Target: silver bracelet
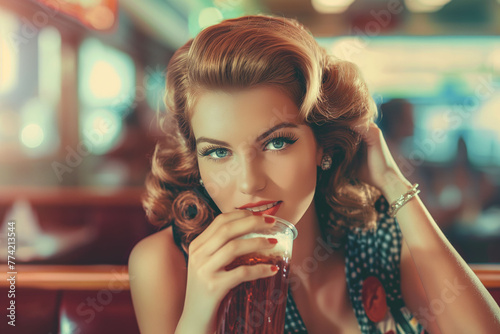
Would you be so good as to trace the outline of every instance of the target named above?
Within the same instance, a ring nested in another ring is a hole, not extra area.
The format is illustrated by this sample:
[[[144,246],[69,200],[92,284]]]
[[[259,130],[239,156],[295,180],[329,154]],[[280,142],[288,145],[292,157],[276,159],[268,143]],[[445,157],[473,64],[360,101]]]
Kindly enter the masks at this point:
[[[420,184],[414,184],[410,190],[401,196],[391,204],[389,209],[387,213],[391,218],[394,218],[399,209],[403,206],[415,196],[419,193],[420,193],[420,190],[416,190],[419,185]]]

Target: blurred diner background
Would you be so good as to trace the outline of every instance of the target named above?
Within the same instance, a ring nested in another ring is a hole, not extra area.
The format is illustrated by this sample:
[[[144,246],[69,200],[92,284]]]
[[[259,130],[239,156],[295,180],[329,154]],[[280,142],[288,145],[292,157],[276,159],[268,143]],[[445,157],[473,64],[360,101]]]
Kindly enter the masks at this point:
[[[138,333],[128,289],[127,259],[133,245],[157,229],[148,223],[140,201],[155,142],[162,139],[156,123],[156,112],[166,112],[162,100],[165,88],[166,66],[174,51],[204,28],[225,19],[248,14],[265,13],[295,18],[307,26],[320,44],[332,55],[355,62],[361,69],[380,112],[379,122],[394,158],[410,182],[420,184],[420,196],[441,229],[500,303],[500,37],[500,0],[91,0],[0,0],[0,231],[1,267],[4,272],[15,272],[16,328],[7,324],[5,313],[9,302],[6,296],[13,286],[2,278],[0,333]],[[15,258],[8,264],[8,233],[15,231]]]

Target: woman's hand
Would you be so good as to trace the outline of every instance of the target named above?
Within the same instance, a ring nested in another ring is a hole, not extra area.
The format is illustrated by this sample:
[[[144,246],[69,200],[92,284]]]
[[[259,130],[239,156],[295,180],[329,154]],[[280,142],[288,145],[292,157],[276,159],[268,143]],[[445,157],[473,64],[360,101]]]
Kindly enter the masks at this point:
[[[245,265],[226,271],[225,267],[233,262],[237,257],[264,249],[274,248],[275,244],[270,243],[267,238],[235,239],[248,233],[268,228],[274,225],[274,220],[270,223],[266,222],[269,218],[253,215],[249,210],[239,210],[234,212],[224,213],[217,216],[207,229],[191,242],[189,249],[188,274],[184,309],[176,333],[186,332],[209,333],[215,332],[217,311],[221,302],[230,290],[245,281],[250,281],[275,275],[277,271],[271,271],[273,266],[269,264]]]
[[[353,127],[353,130],[360,134],[367,146],[367,153],[364,159],[363,164],[358,173],[358,178],[362,181],[380,189],[384,192],[390,186],[405,180],[405,178],[393,158],[390,152],[381,130],[373,121],[367,124],[365,123]]]

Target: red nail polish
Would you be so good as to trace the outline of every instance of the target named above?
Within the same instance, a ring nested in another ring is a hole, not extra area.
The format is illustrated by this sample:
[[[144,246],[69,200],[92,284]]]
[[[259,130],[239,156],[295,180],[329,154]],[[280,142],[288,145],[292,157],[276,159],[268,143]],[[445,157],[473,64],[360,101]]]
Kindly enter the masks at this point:
[[[279,241],[275,238],[269,238],[267,239],[270,244],[277,244],[278,242]]]
[[[273,272],[277,272],[279,270],[279,266],[275,265],[271,266],[271,271]]]
[[[275,221],[275,219],[271,217],[265,217],[265,222],[268,223],[274,223]]]

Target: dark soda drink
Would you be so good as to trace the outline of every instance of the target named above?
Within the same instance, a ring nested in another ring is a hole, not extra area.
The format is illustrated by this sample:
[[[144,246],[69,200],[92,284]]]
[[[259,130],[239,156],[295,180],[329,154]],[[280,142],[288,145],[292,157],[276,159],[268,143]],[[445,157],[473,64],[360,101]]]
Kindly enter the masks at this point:
[[[288,284],[289,267],[292,254],[293,242],[299,233],[293,224],[279,217],[269,216],[275,218],[275,224],[264,231],[249,233],[239,238],[244,239],[257,237],[276,238],[279,242],[271,249],[263,250],[238,257],[232,263],[225,267],[226,272],[242,265],[255,265],[260,264],[277,265],[279,269],[277,273],[269,277],[242,283],[230,290],[221,303],[217,313],[217,334],[268,334],[283,333],[284,329]]]
[[[263,264],[276,265],[280,268],[276,274],[270,277],[248,282],[244,282],[232,289],[226,296],[220,305],[217,316],[217,334],[237,333],[240,334],[270,334],[283,333],[284,329],[286,305],[288,289],[288,279],[290,260],[289,252],[285,252],[285,254],[279,255],[266,255],[254,253],[245,255],[238,258],[224,269],[230,270],[242,265],[248,265]]]

